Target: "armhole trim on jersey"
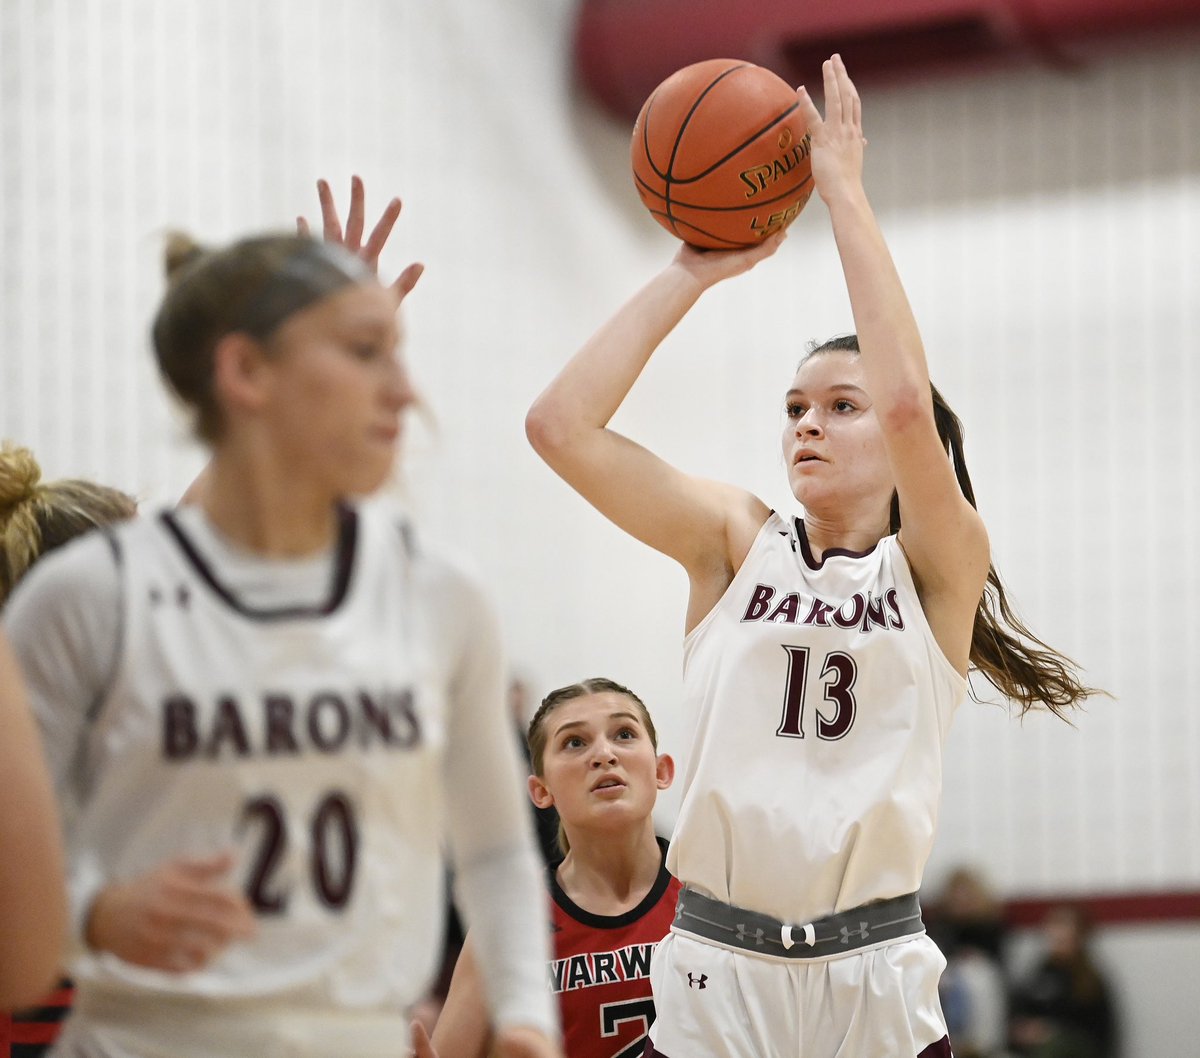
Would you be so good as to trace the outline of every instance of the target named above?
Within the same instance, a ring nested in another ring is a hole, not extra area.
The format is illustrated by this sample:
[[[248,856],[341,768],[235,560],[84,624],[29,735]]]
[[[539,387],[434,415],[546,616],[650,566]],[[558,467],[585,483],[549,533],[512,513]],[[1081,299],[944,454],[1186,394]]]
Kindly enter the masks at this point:
[[[264,621],[329,616],[339,608],[348,593],[358,547],[359,531],[357,511],[346,505],[338,505],[338,538],[335,545],[334,573],[330,595],[320,606],[302,607],[257,608],[249,606],[224,585],[169,510],[160,513],[160,521],[181,550],[187,562],[218,597],[239,614],[250,619]]]
[[[85,712],[86,723],[95,723],[115,683],[124,650],[127,620],[126,591],[124,572],[124,552],[119,539],[111,526],[100,527],[112,555],[117,585],[117,627],[113,642],[113,652],[103,681]]]
[[[907,555],[898,537],[895,536],[894,560],[902,569],[902,574],[906,579],[906,590],[910,592],[916,603],[914,619],[920,623],[922,634],[936,661],[940,663],[945,675],[951,677],[958,689],[958,698],[955,707],[963,701],[970,686],[968,668],[968,676],[960,673],[944,652],[934,633],[921,603],[914,576]],[[902,575],[898,569],[897,575]]]
[[[786,527],[787,523],[776,511],[770,510],[740,565],[722,594],[707,613],[683,638],[685,671],[687,663],[687,650],[707,627],[715,621],[717,613],[739,585],[749,574],[745,572],[751,564],[750,559],[754,555],[770,532],[777,532],[781,535],[791,535]]]
[[[661,900],[671,884],[672,877],[666,869],[667,842],[660,836],[657,840],[661,856],[658,874],[650,890],[637,906],[619,915],[611,916],[598,915],[579,907],[563,890],[558,882],[556,872],[561,860],[547,868],[547,885],[552,900],[568,916],[583,925],[597,929],[619,929],[632,925],[649,913]]]

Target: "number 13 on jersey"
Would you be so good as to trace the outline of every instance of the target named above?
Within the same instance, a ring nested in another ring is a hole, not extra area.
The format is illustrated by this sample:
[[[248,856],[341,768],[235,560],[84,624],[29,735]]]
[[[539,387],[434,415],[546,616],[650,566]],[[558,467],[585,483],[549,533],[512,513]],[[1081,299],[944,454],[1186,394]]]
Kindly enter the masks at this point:
[[[857,668],[853,657],[843,651],[832,651],[824,656],[819,677],[822,695],[821,702],[808,707],[810,672],[810,647],[783,645],[788,657],[787,676],[781,720],[776,732],[776,736],[804,739],[806,716],[812,713],[816,715],[816,735],[818,739],[832,741],[843,738],[853,725],[856,711],[853,689],[857,676]]]

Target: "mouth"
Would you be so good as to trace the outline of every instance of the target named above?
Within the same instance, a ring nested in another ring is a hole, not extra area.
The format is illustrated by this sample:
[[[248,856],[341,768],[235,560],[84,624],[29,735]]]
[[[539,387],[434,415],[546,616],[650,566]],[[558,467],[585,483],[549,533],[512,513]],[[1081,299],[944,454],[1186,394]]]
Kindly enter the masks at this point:
[[[823,462],[822,458],[809,451],[799,451],[793,459],[793,465],[799,465],[808,463]]]
[[[608,790],[622,790],[626,787],[626,783],[615,777],[610,776],[601,780],[592,786],[591,791],[596,792]]]

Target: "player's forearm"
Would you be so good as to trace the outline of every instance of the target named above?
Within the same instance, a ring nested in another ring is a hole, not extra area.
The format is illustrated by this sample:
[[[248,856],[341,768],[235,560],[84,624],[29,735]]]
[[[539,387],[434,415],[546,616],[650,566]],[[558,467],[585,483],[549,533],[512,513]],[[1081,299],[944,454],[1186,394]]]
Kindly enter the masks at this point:
[[[455,886],[464,915],[469,923],[480,975],[485,982],[492,1023],[499,1029],[528,1026],[555,1038],[558,1030],[557,1009],[546,983],[546,968],[550,954],[541,866],[530,840],[481,860],[459,865]]]
[[[6,791],[0,803],[0,848],[7,852],[0,860],[0,1009],[32,1003],[50,985],[60,965],[66,929],[66,903],[59,819],[37,732],[27,704],[19,674],[6,642],[0,637],[0,731],[4,731],[0,754],[0,775],[4,776]]]
[[[901,411],[917,400],[921,406],[929,405],[928,368],[918,327],[894,261],[866,196],[859,185],[831,198],[828,204],[860,346],[867,386],[882,420],[893,409]]]

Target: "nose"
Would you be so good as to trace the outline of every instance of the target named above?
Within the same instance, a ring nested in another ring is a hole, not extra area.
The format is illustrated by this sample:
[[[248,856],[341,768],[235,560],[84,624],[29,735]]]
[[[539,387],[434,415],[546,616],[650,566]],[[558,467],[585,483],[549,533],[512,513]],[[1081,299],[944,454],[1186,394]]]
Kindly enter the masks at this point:
[[[392,359],[389,365],[384,390],[384,397],[389,407],[399,412],[417,401],[417,395],[406,366],[400,358],[396,357]]]
[[[616,762],[616,754],[611,744],[606,738],[596,739],[592,746],[592,758],[590,764],[593,769],[599,768]]]
[[[795,421],[795,433],[797,437],[819,437],[823,435],[823,425],[814,406],[810,407]]]

